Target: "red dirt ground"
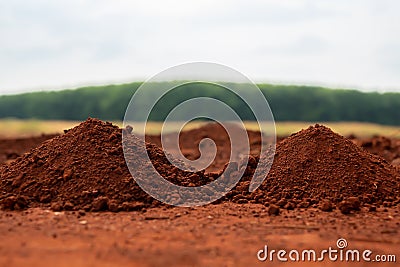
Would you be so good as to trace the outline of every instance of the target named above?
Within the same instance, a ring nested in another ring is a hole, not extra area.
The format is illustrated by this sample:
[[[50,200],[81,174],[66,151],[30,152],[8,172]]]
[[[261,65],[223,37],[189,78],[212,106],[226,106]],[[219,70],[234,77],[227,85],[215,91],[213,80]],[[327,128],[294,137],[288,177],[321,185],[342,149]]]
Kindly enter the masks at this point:
[[[346,215],[341,212],[340,204],[345,198],[336,199],[330,197],[327,191],[324,198],[332,202],[333,212],[325,212],[320,209],[323,203],[315,204],[312,197],[307,196],[298,200],[290,198],[296,205],[293,211],[277,198],[272,197],[260,203],[242,191],[232,194],[219,204],[212,204],[201,207],[185,208],[153,205],[142,207],[140,211],[120,212],[84,212],[84,205],[73,203],[77,210],[56,212],[41,202],[31,202],[31,208],[20,211],[0,211],[0,231],[2,239],[0,246],[0,266],[254,266],[276,266],[282,264],[275,258],[273,262],[258,262],[256,253],[266,245],[271,249],[310,249],[321,250],[330,247],[336,248],[336,239],[343,238],[347,239],[349,249],[370,249],[375,254],[395,254],[400,262],[400,206],[396,201],[397,193],[385,190],[381,194],[388,196],[388,200],[369,204],[367,200],[360,197],[360,211],[352,210]],[[328,147],[335,144],[342,148],[335,156],[347,157],[338,167],[356,162],[368,167],[361,172],[369,173],[369,159],[378,163],[376,179],[388,177],[396,164],[396,160],[400,158],[399,140],[376,137],[367,140],[354,138],[352,143],[322,128],[315,127],[288,138],[278,144],[277,151],[296,152],[303,155],[318,150],[324,153],[309,156],[309,158],[322,160],[325,167],[334,168],[329,163],[332,158],[320,146],[321,137],[330,136],[323,143]],[[198,141],[206,136],[216,141],[219,154],[209,171],[221,171],[226,163],[226,137],[212,124],[203,128],[183,133],[181,137],[181,146],[189,159],[196,159]],[[12,152],[21,155],[51,136],[37,138],[14,140],[0,140],[0,160],[10,166],[17,163],[10,162]],[[380,266],[397,266],[396,263],[361,263],[331,262],[326,259],[323,266],[375,265]],[[299,165],[309,170],[318,168],[314,161],[306,158],[304,162],[293,164],[292,177],[299,175]],[[257,160],[260,143],[258,133],[250,132],[251,154]],[[57,166],[50,164],[34,169],[38,172],[30,172],[30,165],[25,166],[26,178],[42,171],[57,170]],[[316,144],[315,148],[304,145],[309,141],[302,140],[304,147],[293,147],[293,143],[302,138],[309,138]],[[49,201],[56,200],[65,206],[66,192],[61,195],[51,193]],[[68,137],[68,132],[60,142],[53,143],[66,145],[70,142],[72,148],[75,141]],[[278,155],[277,162],[294,161],[290,156]],[[44,150],[37,150],[25,155],[25,160],[40,153]],[[377,159],[366,153],[363,148],[386,159]],[[272,207],[280,208],[279,216],[271,215]],[[56,189],[68,188],[64,182],[56,185]],[[273,175],[282,175],[281,168],[275,168]],[[91,196],[81,204],[91,203],[96,199]],[[147,139],[157,144],[159,137],[154,136]],[[117,168],[111,168],[110,175],[117,169],[120,162],[113,161]],[[362,179],[353,172],[349,172],[350,177]],[[316,131],[321,131],[322,135],[312,138]],[[308,262],[291,264],[309,266]],[[93,147],[101,145],[94,140]],[[327,181],[333,180],[331,175],[326,177]],[[52,142],[45,144],[50,150]],[[309,205],[302,203],[309,198]],[[76,156],[81,151],[78,145]],[[370,189],[359,187],[364,192]],[[113,191],[108,191],[110,200]],[[78,175],[83,169],[76,169]],[[368,184],[368,176],[363,180]],[[91,149],[86,155],[93,154]],[[370,206],[377,208],[376,213]],[[339,169],[330,169],[330,173]],[[344,150],[342,141],[347,146]],[[284,177],[291,177],[289,172]],[[249,183],[243,182],[244,188]],[[152,151],[158,150],[153,146]]]
[[[25,138],[21,138],[11,139],[13,138],[5,139],[0,139],[0,163],[2,163],[13,160],[27,152],[31,149],[39,145],[43,142],[56,136],[57,135],[42,135],[37,137]]]

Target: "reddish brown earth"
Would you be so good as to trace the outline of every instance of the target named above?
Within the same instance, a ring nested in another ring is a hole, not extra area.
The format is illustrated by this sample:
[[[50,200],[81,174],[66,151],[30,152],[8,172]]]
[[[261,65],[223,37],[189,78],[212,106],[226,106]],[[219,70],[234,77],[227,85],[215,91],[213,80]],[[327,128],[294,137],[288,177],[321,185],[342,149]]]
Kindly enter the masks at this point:
[[[199,148],[200,141],[205,138],[209,138],[213,140],[217,147],[217,156],[215,159],[206,170],[208,172],[220,171],[229,160],[230,154],[231,153],[230,146],[231,145],[228,134],[220,124],[214,123],[210,123],[198,129],[194,129],[180,132],[179,137],[179,144],[183,155],[190,160],[194,160],[198,159],[200,155]],[[249,137],[250,155],[256,156],[260,154],[261,138],[260,132],[252,131],[248,130],[247,133]],[[160,135],[145,136],[147,141],[155,144],[161,148],[161,139]],[[167,134],[166,138],[175,136],[172,134]],[[168,151],[173,155],[178,151]],[[243,150],[247,147],[243,146]]]
[[[256,253],[266,245],[271,249],[314,249],[318,251],[331,247],[336,248],[336,240],[343,237],[347,240],[349,249],[372,250],[374,255],[381,254],[397,254],[397,263],[380,263],[362,262],[358,263],[332,262],[326,259],[323,263],[318,262],[313,266],[398,266],[400,242],[399,227],[399,209],[390,209],[386,212],[371,213],[365,210],[349,216],[336,211],[328,213],[316,209],[285,211],[279,216],[270,216],[265,206],[258,204],[238,204],[227,202],[222,204],[191,208],[152,208],[141,212],[137,211],[114,213],[107,212],[97,213],[81,213],[70,211],[58,213],[41,209],[31,209],[20,212],[0,212],[0,229],[2,240],[0,244],[0,266],[277,266],[281,264],[276,259],[272,262],[258,262]],[[309,262],[281,263],[284,266],[295,265],[310,266]]]
[[[355,142],[355,143],[371,153],[378,155],[383,158],[389,162],[394,166],[398,168],[400,167],[400,140],[386,137],[382,136],[374,136],[373,138],[365,139],[358,139],[356,138],[351,141]]]
[[[122,155],[121,130],[109,124],[94,120],[90,120],[60,136],[51,139],[19,158],[9,161],[0,168],[0,231],[2,238],[0,245],[0,266],[251,266],[259,263],[261,267],[279,265],[279,261],[258,263],[256,253],[266,245],[273,249],[312,249],[320,250],[335,246],[339,237],[347,238],[349,248],[370,249],[376,254],[395,254],[399,262],[400,238],[399,172],[394,166],[400,154],[397,140],[375,137],[368,140],[354,138],[350,141],[322,126],[311,127],[287,138],[277,144],[277,154],[270,173],[261,187],[253,193],[248,192],[249,181],[259,156],[260,135],[250,131],[251,156],[248,166],[237,166],[246,169],[244,178],[227,196],[217,203],[195,208],[181,208],[162,205],[141,191],[128,172]],[[218,150],[217,158],[209,169],[213,174],[182,172],[168,163],[162,151],[154,145],[148,144],[147,149],[158,170],[169,180],[177,184],[192,186],[209,182],[224,168],[230,152],[227,137],[217,124],[181,134],[180,144],[185,155],[190,159],[198,157],[197,145],[202,138],[209,137],[216,142]],[[37,144],[28,145],[33,139],[22,141],[0,140],[0,156],[19,149],[19,156]],[[324,265],[351,265],[355,263],[331,262],[326,259]],[[133,154],[137,139],[132,136],[129,143]],[[396,266],[396,263],[374,263],[379,266]],[[157,144],[159,137],[154,136],[147,139]],[[100,210],[123,211],[118,213],[104,212],[91,212]],[[372,265],[362,262],[354,265]],[[367,150],[381,157],[372,156]]]
[[[32,148],[39,146],[43,142],[56,136],[57,135],[41,135],[41,136],[26,138],[16,138],[14,139],[10,138],[4,139],[0,139],[0,163],[6,162],[10,162],[15,159],[27,152]]]
[[[275,156],[273,165],[266,179],[259,189],[252,194],[257,196],[252,198],[261,199],[262,203],[276,201],[280,206],[295,207],[303,207],[330,202],[341,205],[343,201],[358,199],[361,204],[375,204],[396,205],[400,203],[400,176],[391,165],[379,157],[371,154],[357,146],[347,139],[333,132],[329,128],[319,125],[315,125],[290,136],[277,144]],[[259,167],[263,169],[264,165]]]
[[[122,148],[122,134],[121,129],[108,123],[93,119],[88,119],[87,121],[74,128],[62,135],[46,141],[14,161],[0,167],[0,207],[7,210],[22,209],[30,207],[50,207],[54,210],[71,210],[100,211],[104,210],[119,211],[139,210],[148,207],[160,206],[160,203],[152,198],[139,187],[127,169]],[[187,186],[195,186],[209,182],[210,178],[201,172],[194,173],[182,171],[178,168],[171,165],[161,149],[152,144],[147,144],[147,151],[158,172],[166,179],[176,184]],[[126,145],[128,153],[132,154],[131,160],[134,165],[140,167],[151,164],[143,159],[136,157],[135,152],[139,147],[138,139],[131,134]],[[147,173],[142,173],[141,177],[135,179],[147,179]]]

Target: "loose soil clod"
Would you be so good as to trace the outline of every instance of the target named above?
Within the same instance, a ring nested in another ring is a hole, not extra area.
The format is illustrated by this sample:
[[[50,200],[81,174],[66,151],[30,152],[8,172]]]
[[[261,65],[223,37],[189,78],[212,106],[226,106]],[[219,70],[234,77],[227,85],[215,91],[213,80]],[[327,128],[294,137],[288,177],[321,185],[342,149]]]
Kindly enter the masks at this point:
[[[271,204],[268,209],[268,214],[271,215],[279,215],[280,211],[280,210],[279,206],[272,204]]]
[[[323,211],[327,212],[331,212],[333,210],[333,206],[330,200],[323,200],[320,202],[320,206],[319,208]]]

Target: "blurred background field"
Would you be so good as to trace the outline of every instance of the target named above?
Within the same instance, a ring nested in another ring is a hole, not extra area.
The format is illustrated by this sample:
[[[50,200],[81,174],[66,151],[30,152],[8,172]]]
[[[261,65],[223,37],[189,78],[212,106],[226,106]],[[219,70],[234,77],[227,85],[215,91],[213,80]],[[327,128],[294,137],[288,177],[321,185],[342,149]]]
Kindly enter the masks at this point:
[[[45,134],[63,133],[63,129],[69,129],[79,124],[81,121],[65,121],[57,120],[51,121],[45,120],[23,119],[0,119],[0,138],[12,138],[34,136]],[[375,135],[382,135],[395,138],[400,138],[400,126],[390,126],[371,123],[351,122],[317,122],[332,128],[334,131],[346,136],[353,134],[359,137],[369,137]],[[278,136],[287,136],[316,123],[316,122],[276,122],[276,131]],[[162,123],[158,122],[148,122],[146,130],[148,134],[157,134],[161,132]],[[184,130],[186,130],[200,127],[207,122],[191,122],[185,126]],[[172,123],[165,128],[165,132],[170,132],[179,130],[180,123],[178,121],[176,124]],[[256,122],[245,122],[245,127],[252,130],[257,129]],[[122,128],[122,122],[116,121],[111,121],[116,125]]]
[[[337,89],[309,86],[258,84],[261,91],[268,101],[276,123],[276,131],[278,136],[286,136],[319,122],[345,136],[352,134],[361,137],[369,137],[375,135],[383,135],[389,137],[400,137],[400,120],[398,111],[400,106],[400,93],[393,93],[364,92],[347,89]],[[36,92],[13,95],[0,95],[0,136],[7,137],[15,137],[39,135],[43,133],[62,133],[64,129],[69,129],[90,117],[112,122],[117,125],[121,126],[129,101],[141,84],[140,82],[79,88],[78,89],[47,92]],[[146,114],[141,106],[137,107],[131,119],[137,121],[148,121],[146,133],[151,134],[158,134],[167,115],[178,105],[184,101],[198,97],[208,97],[222,101],[231,107],[246,124],[248,129],[258,129],[253,112],[241,98],[223,88],[200,83],[174,89],[173,93],[165,95],[154,107],[150,114]],[[170,86],[170,83],[156,83],[143,96],[143,104],[154,100],[154,95],[161,86]],[[234,84],[249,100],[259,96],[254,90],[248,90],[241,84]],[[164,132],[179,131],[181,123],[177,122],[166,126]],[[177,121],[186,120],[186,114],[193,112],[191,107],[180,112]],[[187,125],[185,129],[196,128],[207,122],[196,121]],[[208,114],[209,107],[203,106],[196,110],[196,114]],[[143,134],[141,124],[136,124],[135,133]],[[229,119],[220,114],[219,120]],[[264,127],[269,131],[272,127]]]
[[[48,121],[29,119],[24,120],[20,119],[0,119],[0,137],[4,138],[25,137],[34,136],[44,134],[62,133],[64,129],[68,129],[74,127],[80,123],[76,121]]]
[[[310,86],[257,84],[270,106],[275,120],[281,122],[302,121],[343,122],[365,122],[386,125],[400,125],[399,111],[400,103],[400,93],[389,93],[367,92]],[[131,98],[141,84],[140,82],[80,88],[73,90],[67,90],[47,92],[36,92],[13,95],[0,95],[0,119],[7,118],[48,120],[82,121],[89,117],[110,121],[121,121]],[[222,101],[231,107],[240,117],[244,121],[255,121],[252,112],[242,98],[253,99],[260,97],[256,90],[251,90],[242,84],[230,84],[238,88],[242,96],[240,97],[221,87],[201,83],[199,84],[189,84],[179,87],[163,97],[155,107],[153,111],[146,120],[141,108],[137,106],[134,121],[164,121],[166,115],[175,107],[184,101],[198,97],[208,97]],[[154,96],[162,86],[170,87],[171,83],[154,83],[143,95],[143,104],[154,101]],[[185,115],[188,111],[183,110],[178,120],[186,120]],[[209,111],[209,107],[204,106],[200,113],[205,113]]]

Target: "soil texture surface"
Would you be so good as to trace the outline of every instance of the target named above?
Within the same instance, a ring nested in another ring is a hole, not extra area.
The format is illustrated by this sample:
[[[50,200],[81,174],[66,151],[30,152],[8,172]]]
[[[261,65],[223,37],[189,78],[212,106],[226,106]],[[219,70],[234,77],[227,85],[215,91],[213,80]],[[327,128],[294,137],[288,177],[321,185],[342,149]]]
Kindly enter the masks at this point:
[[[182,171],[183,162],[174,161],[174,165],[169,162],[161,146],[160,136],[146,136],[146,150],[155,169],[166,179],[174,184],[191,187],[210,183],[229,167],[228,176],[243,170],[244,175],[237,185],[223,198],[206,206],[187,208],[168,206],[152,198],[139,187],[135,179],[146,180],[148,173],[144,171],[134,179],[127,168],[123,152],[124,147],[134,164],[144,169],[150,162],[135,156],[140,143],[130,128],[120,129],[110,123],[89,119],[78,126],[59,135],[0,140],[0,232],[2,239],[0,246],[0,266],[276,266],[289,264],[277,260],[261,262],[257,258],[257,253],[267,245],[269,249],[303,250],[312,249],[319,251],[330,247],[337,248],[336,240],[345,238],[349,249],[372,250],[372,260],[377,255],[395,255],[397,262],[352,262],[323,260],[324,266],[398,266],[400,253],[400,140],[381,136],[369,138],[344,137],[321,125],[315,125],[287,137],[277,139],[275,158],[269,154],[271,169],[266,163],[258,165],[262,143],[260,133],[248,131],[250,151],[244,152],[248,157],[247,165],[240,161],[228,164],[230,152],[229,136],[219,124],[212,124],[180,133],[179,142],[182,154],[192,160],[199,158],[199,144],[205,137],[214,140],[218,155],[205,171]],[[257,190],[249,192],[250,181],[257,166],[263,170],[265,180]],[[289,265],[309,266],[313,263],[298,261]],[[122,131],[130,138],[122,144]],[[175,151],[167,151],[173,158]]]

